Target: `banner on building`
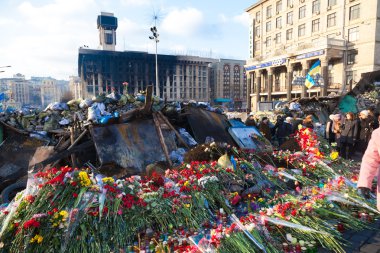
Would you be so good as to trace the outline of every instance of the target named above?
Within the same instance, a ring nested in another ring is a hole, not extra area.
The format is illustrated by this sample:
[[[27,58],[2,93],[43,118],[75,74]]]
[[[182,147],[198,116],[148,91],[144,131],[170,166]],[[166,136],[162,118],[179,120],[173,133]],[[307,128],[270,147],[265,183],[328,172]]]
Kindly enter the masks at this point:
[[[321,67],[321,63],[319,59],[318,61],[313,64],[308,73],[305,79],[305,86],[309,89],[315,85],[316,85],[316,82],[314,78],[312,77],[318,74],[320,75]]]

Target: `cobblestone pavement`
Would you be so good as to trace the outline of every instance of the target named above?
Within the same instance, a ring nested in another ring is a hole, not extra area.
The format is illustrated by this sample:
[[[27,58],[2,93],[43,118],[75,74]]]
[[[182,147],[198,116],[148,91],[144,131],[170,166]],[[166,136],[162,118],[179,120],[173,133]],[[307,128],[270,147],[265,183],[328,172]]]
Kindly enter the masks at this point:
[[[348,231],[344,232],[343,237],[351,244],[343,248],[348,253],[380,253],[380,220],[379,220],[370,226],[374,229],[363,230],[361,231]],[[322,253],[329,253],[332,251],[321,249],[317,252]]]

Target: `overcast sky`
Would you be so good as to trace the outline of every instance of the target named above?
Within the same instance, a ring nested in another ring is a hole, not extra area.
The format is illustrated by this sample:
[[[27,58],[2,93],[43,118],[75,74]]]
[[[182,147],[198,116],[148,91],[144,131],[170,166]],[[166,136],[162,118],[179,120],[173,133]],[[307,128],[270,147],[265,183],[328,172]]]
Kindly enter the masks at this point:
[[[32,76],[50,76],[55,78],[68,80],[69,76],[78,74],[77,67],[78,47],[86,45],[93,49],[97,49],[99,45],[99,39],[96,20],[101,11],[112,12],[118,18],[117,41],[116,51],[130,50],[134,50],[154,53],[154,42],[147,38],[151,35],[150,28],[154,23],[154,16],[158,17],[157,25],[160,36],[158,47],[159,53],[197,55],[205,57],[238,59],[245,60],[248,56],[248,47],[249,25],[248,17],[244,10],[257,1],[254,0],[127,0],[1,0],[0,15],[0,66],[12,65],[12,68],[1,68],[0,78],[10,77],[17,73],[24,74],[28,79]]]

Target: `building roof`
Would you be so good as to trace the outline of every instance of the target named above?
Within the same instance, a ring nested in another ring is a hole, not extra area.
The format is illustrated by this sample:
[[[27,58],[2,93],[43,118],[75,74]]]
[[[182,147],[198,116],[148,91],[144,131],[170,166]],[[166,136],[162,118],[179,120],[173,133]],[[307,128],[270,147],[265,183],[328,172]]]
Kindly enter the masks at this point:
[[[259,0],[258,2],[252,5],[245,10],[247,12],[248,12],[261,4],[269,0]]]

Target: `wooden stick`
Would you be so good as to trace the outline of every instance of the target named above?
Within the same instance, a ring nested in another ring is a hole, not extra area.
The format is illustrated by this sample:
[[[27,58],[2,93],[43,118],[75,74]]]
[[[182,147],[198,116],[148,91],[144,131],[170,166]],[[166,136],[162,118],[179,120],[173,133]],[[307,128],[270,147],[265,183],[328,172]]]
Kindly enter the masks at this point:
[[[71,144],[67,149],[67,151],[70,151],[83,137],[88,131],[86,128],[77,139],[72,143]],[[59,163],[60,159],[56,161],[55,161],[52,166],[53,167],[54,167]]]
[[[170,167],[172,167],[172,164],[169,155],[167,147],[165,143],[163,135],[161,129],[159,121],[157,116],[156,113],[153,113],[153,120],[159,137],[160,143],[164,152],[166,159]]]
[[[153,104],[152,97],[153,91],[153,87],[154,86],[151,85],[147,86],[146,92],[145,103],[144,110],[143,108],[144,113],[149,114],[147,113],[151,112],[152,104]]]
[[[70,127],[69,130],[70,128],[70,136],[71,146],[74,143],[75,139],[75,131],[74,127]],[[71,153],[71,158],[72,166],[73,168],[77,168],[76,157],[77,156],[73,153],[72,155]]]
[[[177,137],[184,145],[188,150],[190,148],[186,142],[184,141],[182,137],[174,127],[165,116],[161,111],[158,111],[158,114],[164,122],[168,125],[170,129],[174,131]]]

